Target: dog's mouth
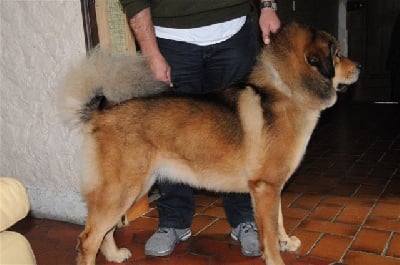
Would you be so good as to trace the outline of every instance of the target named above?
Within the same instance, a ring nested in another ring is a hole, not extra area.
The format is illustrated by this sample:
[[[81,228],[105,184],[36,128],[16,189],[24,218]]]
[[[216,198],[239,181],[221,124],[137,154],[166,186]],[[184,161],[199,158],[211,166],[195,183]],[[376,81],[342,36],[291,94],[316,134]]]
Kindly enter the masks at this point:
[[[344,93],[347,91],[348,87],[349,86],[345,84],[341,84],[341,83],[337,85],[336,90],[337,92]]]

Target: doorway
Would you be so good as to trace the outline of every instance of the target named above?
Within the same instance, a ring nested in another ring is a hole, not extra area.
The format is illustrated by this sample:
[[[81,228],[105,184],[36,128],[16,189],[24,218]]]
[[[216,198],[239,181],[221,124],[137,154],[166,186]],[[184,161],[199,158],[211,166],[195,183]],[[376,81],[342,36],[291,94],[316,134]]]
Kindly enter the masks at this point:
[[[387,102],[392,101],[390,72],[387,66],[387,61],[390,55],[388,52],[391,40],[392,31],[397,17],[400,12],[400,1],[396,0],[373,1],[361,0],[348,0],[347,7],[347,17],[349,57],[360,62],[363,66],[359,81],[351,91],[352,100],[356,101],[371,102]]]

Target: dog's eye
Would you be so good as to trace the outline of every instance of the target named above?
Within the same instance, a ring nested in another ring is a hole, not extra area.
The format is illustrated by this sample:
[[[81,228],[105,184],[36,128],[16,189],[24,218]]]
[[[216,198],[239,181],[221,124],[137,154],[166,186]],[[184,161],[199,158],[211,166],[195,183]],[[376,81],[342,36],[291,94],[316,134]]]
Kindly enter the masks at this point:
[[[318,57],[314,56],[310,55],[312,56],[307,56],[307,60],[308,64],[310,64],[312,66],[318,66],[320,65],[320,61]]]

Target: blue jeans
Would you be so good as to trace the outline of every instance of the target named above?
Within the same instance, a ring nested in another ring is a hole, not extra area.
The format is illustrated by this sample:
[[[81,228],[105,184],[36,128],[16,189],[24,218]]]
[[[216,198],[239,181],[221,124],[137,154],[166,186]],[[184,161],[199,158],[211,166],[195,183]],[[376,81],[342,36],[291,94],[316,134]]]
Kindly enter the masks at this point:
[[[174,89],[178,92],[189,93],[204,93],[226,87],[237,82],[244,82],[255,62],[258,48],[255,25],[253,23],[252,19],[248,17],[246,22],[240,31],[229,39],[223,42],[207,46],[199,46],[187,43],[164,39],[157,39],[160,51],[166,59],[171,68],[171,78],[174,85]],[[159,211],[160,221],[159,226],[163,227],[176,228],[181,229],[190,227],[194,213],[194,206],[193,191],[191,187],[182,184],[178,184],[159,182],[158,185],[161,196],[156,203]],[[243,222],[254,221],[253,211],[249,194],[228,193],[223,195],[223,203],[227,218],[231,226],[234,227]]]

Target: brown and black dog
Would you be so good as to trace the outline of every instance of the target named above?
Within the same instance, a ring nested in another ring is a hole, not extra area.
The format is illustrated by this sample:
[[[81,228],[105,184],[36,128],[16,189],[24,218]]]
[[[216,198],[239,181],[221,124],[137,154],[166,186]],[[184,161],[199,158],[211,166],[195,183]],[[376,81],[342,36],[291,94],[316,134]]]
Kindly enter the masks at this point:
[[[121,262],[131,256],[130,251],[116,246],[113,236],[114,227],[128,208],[146,193],[157,179],[185,183],[195,187],[224,192],[247,192],[251,194],[263,255],[268,265],[283,265],[279,251],[294,251],[300,246],[300,240],[293,236],[289,238],[283,226],[280,197],[282,188],[299,164],[321,112],[335,103],[340,85],[353,84],[358,78],[360,65],[340,55],[337,40],[326,32],[315,30],[303,25],[292,23],[282,28],[269,45],[263,48],[246,84],[229,87],[218,92],[201,95],[184,95],[166,91],[160,92],[159,84],[148,83],[149,74],[142,61],[137,71],[133,63],[135,58],[120,56],[115,57],[96,52],[83,61],[82,65],[70,72],[64,86],[63,111],[68,119],[77,120],[83,131],[84,138],[82,147],[83,157],[82,190],[87,202],[88,212],[86,227],[79,237],[79,252],[77,264],[94,264],[99,248],[109,261]]]

